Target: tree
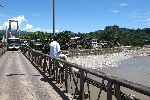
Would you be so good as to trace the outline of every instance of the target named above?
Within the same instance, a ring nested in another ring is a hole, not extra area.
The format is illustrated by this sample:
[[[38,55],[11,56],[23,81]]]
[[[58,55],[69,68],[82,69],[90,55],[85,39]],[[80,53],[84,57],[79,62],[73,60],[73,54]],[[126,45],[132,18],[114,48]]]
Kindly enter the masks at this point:
[[[68,30],[58,33],[59,42],[61,46],[64,45],[70,44],[70,39],[72,35],[72,32],[70,31],[66,31]]]

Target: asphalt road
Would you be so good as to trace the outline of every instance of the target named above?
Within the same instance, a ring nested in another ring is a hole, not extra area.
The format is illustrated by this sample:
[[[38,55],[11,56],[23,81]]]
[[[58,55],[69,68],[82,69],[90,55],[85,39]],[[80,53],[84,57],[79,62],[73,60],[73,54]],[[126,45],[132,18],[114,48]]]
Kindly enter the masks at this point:
[[[0,57],[0,100],[62,100],[62,98],[60,96],[53,88],[48,82],[44,82],[43,79],[43,77],[38,71],[28,60],[20,51],[7,51],[4,55]]]

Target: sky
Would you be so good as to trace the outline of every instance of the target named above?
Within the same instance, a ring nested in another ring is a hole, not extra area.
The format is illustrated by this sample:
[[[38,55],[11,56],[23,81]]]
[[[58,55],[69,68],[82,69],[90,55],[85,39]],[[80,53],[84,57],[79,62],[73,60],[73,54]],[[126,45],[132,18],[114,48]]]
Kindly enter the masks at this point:
[[[74,32],[79,32],[86,33],[104,29],[107,26],[117,25],[121,27],[138,29],[136,28],[149,28],[150,24],[150,0],[55,0],[56,4],[55,6],[56,10],[56,16],[55,14],[56,23],[55,21],[56,27],[56,32],[61,32],[67,30]],[[4,6],[5,7],[0,7],[0,29],[6,29],[6,26],[8,26],[8,20],[11,19],[18,20],[19,24],[20,30],[29,31],[37,31],[52,32],[53,25],[52,8],[52,4],[53,0],[0,0],[0,4]],[[16,23],[12,23],[12,27],[15,29],[16,27]]]

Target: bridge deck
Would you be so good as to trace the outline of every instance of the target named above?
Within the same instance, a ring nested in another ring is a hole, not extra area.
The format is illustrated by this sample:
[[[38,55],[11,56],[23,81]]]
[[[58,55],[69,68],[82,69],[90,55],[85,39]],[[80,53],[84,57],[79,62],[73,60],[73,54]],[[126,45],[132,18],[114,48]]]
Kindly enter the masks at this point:
[[[0,100],[62,100],[61,96],[58,94],[48,82],[44,82],[44,79],[35,67],[30,63],[26,57],[24,57],[22,53],[18,51],[7,51],[4,55],[0,57]]]

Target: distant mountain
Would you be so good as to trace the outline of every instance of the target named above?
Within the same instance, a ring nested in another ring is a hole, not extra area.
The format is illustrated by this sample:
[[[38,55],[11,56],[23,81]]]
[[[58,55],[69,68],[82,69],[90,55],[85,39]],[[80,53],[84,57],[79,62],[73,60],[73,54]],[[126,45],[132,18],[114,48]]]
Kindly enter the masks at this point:
[[[31,34],[33,32],[22,31],[19,33],[24,34]]]
[[[0,35],[5,35],[6,31],[7,30],[0,30]],[[32,32],[21,31],[20,33],[23,34],[31,34]],[[19,32],[15,31],[17,30],[14,30],[10,32],[12,33],[10,34],[14,35]]]
[[[0,30],[0,34],[5,34],[7,32],[4,30]]]

